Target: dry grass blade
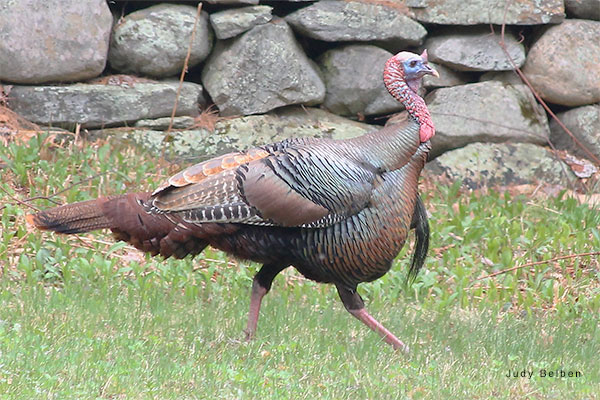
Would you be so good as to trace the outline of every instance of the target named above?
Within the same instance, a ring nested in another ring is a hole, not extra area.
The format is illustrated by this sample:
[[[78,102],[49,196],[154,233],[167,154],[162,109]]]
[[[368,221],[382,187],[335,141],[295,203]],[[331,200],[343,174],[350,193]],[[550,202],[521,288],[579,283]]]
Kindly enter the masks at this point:
[[[205,129],[209,131],[214,132],[217,122],[225,118],[219,116],[218,109],[214,105],[210,105],[209,107],[205,109],[194,119],[194,123],[192,128],[198,128]]]

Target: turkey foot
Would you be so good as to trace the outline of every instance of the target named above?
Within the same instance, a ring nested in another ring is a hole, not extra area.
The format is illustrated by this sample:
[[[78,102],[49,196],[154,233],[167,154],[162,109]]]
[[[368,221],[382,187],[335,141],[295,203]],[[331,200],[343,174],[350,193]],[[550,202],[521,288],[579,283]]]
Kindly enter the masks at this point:
[[[385,342],[391,345],[395,350],[399,350],[408,353],[409,349],[407,345],[406,345],[367,312],[364,306],[364,302],[356,290],[356,287],[350,288],[340,284],[336,285],[340,297],[347,311],[370,328],[372,330],[378,333],[383,338]]]
[[[365,308],[354,310],[348,310],[352,315],[361,321],[371,329],[379,334],[383,338],[385,342],[393,346],[394,349],[402,351],[405,353],[409,353],[409,347],[400,340],[373,317],[369,314]]]

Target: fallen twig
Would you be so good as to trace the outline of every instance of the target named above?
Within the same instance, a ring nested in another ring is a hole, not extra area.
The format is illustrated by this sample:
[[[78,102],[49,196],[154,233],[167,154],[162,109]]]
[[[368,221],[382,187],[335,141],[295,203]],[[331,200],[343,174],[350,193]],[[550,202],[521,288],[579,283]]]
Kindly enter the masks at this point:
[[[527,263],[499,271],[493,273],[483,277],[475,278],[475,281],[489,278],[493,277],[509,272],[523,268],[538,265],[545,264],[551,262],[567,259],[584,257],[593,256],[600,256],[600,251],[596,252],[581,253],[568,255],[555,257],[547,260],[532,262]]]
[[[20,200],[14,196],[11,195],[4,187],[0,186],[0,190],[1,190],[14,201],[17,202],[17,203],[27,207],[32,208],[37,211],[41,211],[36,207],[26,202],[27,200],[24,201]],[[0,209],[5,207],[4,206],[0,208]]]
[[[30,202],[34,200],[44,199],[49,201],[57,205],[61,205],[61,203],[54,200],[52,198],[70,190],[75,187],[84,183],[111,173],[118,173],[119,171],[115,169],[111,169],[111,170],[97,174],[72,184],[65,188],[48,196],[37,196],[25,199],[22,201],[15,199],[17,202],[24,204],[23,202]],[[39,211],[36,207],[29,205],[27,206],[34,208]]]

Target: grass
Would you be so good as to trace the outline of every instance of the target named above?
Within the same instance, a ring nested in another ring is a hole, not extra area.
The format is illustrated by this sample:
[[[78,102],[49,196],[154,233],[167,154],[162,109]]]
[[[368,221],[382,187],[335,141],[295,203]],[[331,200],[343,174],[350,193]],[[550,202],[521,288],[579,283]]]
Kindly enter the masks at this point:
[[[332,287],[307,281],[290,269],[277,278],[263,305],[256,341],[242,341],[251,281],[257,265],[230,259],[221,252],[209,250],[194,260],[163,260],[147,258],[125,244],[115,244],[102,232],[72,238],[37,232],[25,224],[24,215],[31,212],[24,200],[68,189],[52,199],[68,202],[155,186],[178,169],[136,149],[109,142],[59,144],[43,134],[26,143],[11,142],[0,150],[0,237],[0,399],[292,398],[371,399],[469,398],[596,399],[600,390],[600,320],[600,265],[597,257],[574,257],[530,265],[486,279],[478,279],[507,268],[600,249],[600,212],[564,195],[549,199],[491,191],[467,192],[457,186],[425,185],[424,198],[431,215],[432,247],[426,266],[410,289],[404,287],[409,248],[404,250],[392,271],[380,280],[359,287],[372,314],[412,347],[409,356],[398,354],[345,312]],[[540,377],[541,369],[582,372],[579,378]],[[512,371],[533,371],[533,377],[505,377]],[[29,203],[45,209],[52,204],[40,198]]]

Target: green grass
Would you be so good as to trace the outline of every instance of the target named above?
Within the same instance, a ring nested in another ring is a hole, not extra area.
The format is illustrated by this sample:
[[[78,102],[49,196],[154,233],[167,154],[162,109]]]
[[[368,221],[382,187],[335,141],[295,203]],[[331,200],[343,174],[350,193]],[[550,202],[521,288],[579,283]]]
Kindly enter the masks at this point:
[[[381,279],[359,288],[372,314],[412,347],[407,357],[394,351],[344,310],[333,287],[306,281],[290,270],[276,278],[272,292],[265,299],[255,341],[242,341],[254,264],[229,259],[224,254],[210,249],[194,260],[161,260],[142,257],[131,247],[112,243],[108,235],[101,233],[74,238],[38,232],[25,225],[24,215],[32,211],[16,200],[48,195],[77,183],[56,198],[70,202],[142,188],[152,188],[174,171],[151,155],[110,143],[66,144],[56,147],[42,135],[27,144],[12,144],[0,150],[0,174],[0,399],[191,398],[329,398],[333,399],[470,398],[596,399],[600,390],[600,266],[597,257],[576,257],[531,265],[487,279],[476,279],[517,265],[600,250],[600,212],[563,195],[554,199],[462,191],[457,185],[446,187],[426,184],[425,202],[431,213],[432,247],[426,266],[410,289],[404,287],[408,248],[403,251],[392,271]],[[541,378],[540,369],[581,371],[580,378]],[[533,378],[506,378],[509,370],[533,370]],[[52,204],[46,200],[31,201],[42,209]]]

